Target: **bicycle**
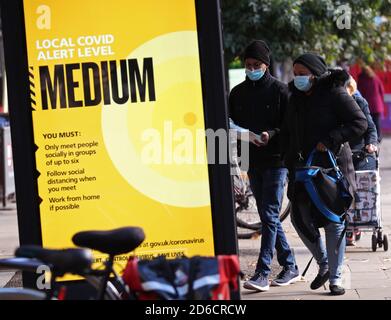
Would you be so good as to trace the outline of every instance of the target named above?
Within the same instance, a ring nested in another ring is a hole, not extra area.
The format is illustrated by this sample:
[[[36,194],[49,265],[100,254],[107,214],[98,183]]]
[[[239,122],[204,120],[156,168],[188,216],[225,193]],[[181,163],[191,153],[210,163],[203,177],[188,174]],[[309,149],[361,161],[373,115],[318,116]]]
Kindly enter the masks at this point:
[[[142,243],[145,237],[142,228],[127,227],[106,231],[85,231],[75,234],[72,239],[74,244],[84,247],[82,249],[51,250],[35,246],[27,246],[18,248],[15,253],[18,258],[13,258],[14,264],[17,259],[24,259],[23,268],[30,264],[30,271],[35,271],[38,265],[49,264],[54,275],[51,279],[51,288],[55,288],[46,293],[29,289],[18,289],[19,293],[10,298],[31,299],[32,295],[21,296],[21,291],[31,290],[38,299],[53,299],[64,300],[69,298],[66,294],[66,285],[57,283],[57,278],[67,273],[77,274],[85,278],[87,283],[91,284],[95,290],[93,295],[85,296],[89,299],[128,300],[149,299],[153,296],[157,298],[169,299],[174,298],[166,295],[159,296],[154,290],[159,291],[162,287],[164,292],[172,285],[172,291],[177,294],[176,298],[181,299],[183,291],[187,287],[186,297],[199,297],[206,293],[204,288],[209,287],[210,298],[218,299],[229,298],[228,286],[237,282],[236,277],[240,274],[238,256],[200,257],[166,260],[162,256],[151,261],[140,261],[135,257],[130,257],[121,277],[113,268],[115,257],[132,251]],[[92,252],[84,248],[93,249],[108,254],[108,258],[103,265],[103,269],[93,268],[91,254],[86,258],[76,252]],[[195,290],[203,290],[195,294]],[[201,269],[200,262],[204,262]],[[81,257],[85,260],[78,261]],[[218,266],[217,274],[214,273]],[[152,282],[156,287],[151,287]],[[177,289],[177,284],[182,287]],[[68,257],[64,256],[68,251]],[[182,283],[185,279],[188,283]],[[149,279],[152,274],[153,280]],[[166,285],[164,281],[169,281]]]

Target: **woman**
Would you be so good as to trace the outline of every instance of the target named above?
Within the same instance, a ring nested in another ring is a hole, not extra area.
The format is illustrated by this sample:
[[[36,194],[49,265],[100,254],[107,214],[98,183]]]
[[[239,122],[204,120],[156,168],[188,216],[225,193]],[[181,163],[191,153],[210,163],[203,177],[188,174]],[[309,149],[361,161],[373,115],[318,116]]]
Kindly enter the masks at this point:
[[[381,117],[384,111],[385,106],[384,99],[384,87],[381,81],[370,66],[363,66],[362,72],[359,76],[358,81],[358,89],[362,95],[367,101],[369,105],[370,111],[377,129],[378,139],[379,143],[381,140]]]
[[[310,53],[306,53],[297,58],[294,62],[293,67],[295,78],[289,85],[291,96],[282,132],[284,158],[289,171],[289,177],[288,196],[292,203],[292,222],[300,237],[315,258],[319,266],[319,273],[311,284],[311,289],[318,289],[329,280],[331,295],[341,295],[345,293],[342,283],[342,270],[345,247],[345,240],[340,238],[344,235],[344,224],[329,222],[313,205],[303,185],[295,182],[295,169],[304,165],[309,155],[315,148],[318,152],[313,164],[324,167],[331,167],[326,151],[330,149],[337,157],[337,162],[342,172],[349,181],[351,187],[355,185],[355,178],[350,147],[348,141],[362,135],[367,128],[367,122],[363,113],[352,97],[349,96],[344,87],[346,80],[346,71],[341,70],[329,71],[323,57]],[[320,238],[319,227],[324,227],[326,236],[326,247]]]
[[[353,77],[350,76],[348,80],[346,85],[346,89],[349,95],[352,96],[361,109],[365,115],[368,123],[368,128],[364,134],[358,138],[352,139],[349,143],[353,153],[353,162],[355,170],[376,170],[376,165],[375,152],[377,151],[378,137],[376,126],[374,122],[370,113],[369,106],[367,101],[360,93],[357,89],[357,84]]]

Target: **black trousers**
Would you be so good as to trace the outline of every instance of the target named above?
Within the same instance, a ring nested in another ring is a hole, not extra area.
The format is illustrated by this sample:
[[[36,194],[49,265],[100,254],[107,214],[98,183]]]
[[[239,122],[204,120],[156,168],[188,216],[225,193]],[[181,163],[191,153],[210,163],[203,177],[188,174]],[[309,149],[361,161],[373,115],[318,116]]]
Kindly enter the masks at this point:
[[[379,113],[375,113],[371,114],[373,120],[377,131],[378,137],[378,139],[379,143],[380,143],[382,139],[381,128],[381,114]]]

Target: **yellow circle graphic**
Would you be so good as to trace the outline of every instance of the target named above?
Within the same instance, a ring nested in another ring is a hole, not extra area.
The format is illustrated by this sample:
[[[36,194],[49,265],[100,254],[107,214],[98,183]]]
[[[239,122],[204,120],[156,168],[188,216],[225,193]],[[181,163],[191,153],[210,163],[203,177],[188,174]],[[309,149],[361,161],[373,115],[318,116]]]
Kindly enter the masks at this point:
[[[184,115],[184,121],[186,125],[191,126],[195,125],[197,121],[197,117],[193,112],[189,112]]]
[[[152,57],[153,61],[156,101],[149,101],[147,92],[146,102],[128,103],[124,105],[111,105],[102,107],[102,129],[105,146],[114,165],[123,178],[134,188],[148,197],[164,204],[181,207],[198,207],[210,205],[210,200],[205,138],[203,107],[198,48],[197,33],[192,30],[172,33],[157,37],[145,43],[130,53],[127,59],[137,59],[141,77],[143,77],[143,58]]]

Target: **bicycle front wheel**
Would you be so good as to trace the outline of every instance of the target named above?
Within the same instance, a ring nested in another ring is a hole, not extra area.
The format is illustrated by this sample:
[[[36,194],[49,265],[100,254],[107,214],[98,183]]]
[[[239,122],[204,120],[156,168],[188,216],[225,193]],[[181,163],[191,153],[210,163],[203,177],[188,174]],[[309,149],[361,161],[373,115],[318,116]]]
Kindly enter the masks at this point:
[[[0,291],[0,300],[45,300],[47,295],[43,292],[36,290],[32,289],[18,288],[1,288]]]

